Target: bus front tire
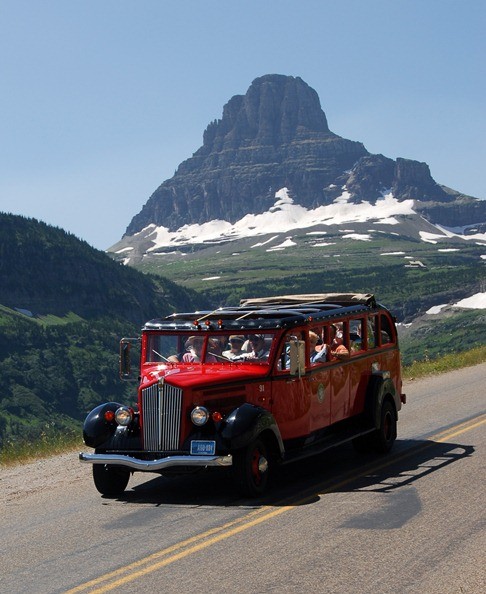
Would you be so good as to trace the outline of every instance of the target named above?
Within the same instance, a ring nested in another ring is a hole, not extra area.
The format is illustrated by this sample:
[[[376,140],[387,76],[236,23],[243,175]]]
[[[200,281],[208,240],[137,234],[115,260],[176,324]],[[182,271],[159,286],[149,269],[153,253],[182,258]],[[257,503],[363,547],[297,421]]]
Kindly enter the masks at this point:
[[[107,497],[115,497],[122,494],[125,490],[129,481],[130,473],[129,471],[123,468],[101,464],[93,464],[93,478],[96,489],[103,495]]]
[[[235,485],[241,495],[249,497],[257,497],[263,494],[267,487],[268,483],[270,466],[269,465],[268,449],[265,443],[260,437],[251,442],[248,446],[234,453],[233,458],[233,477]]]

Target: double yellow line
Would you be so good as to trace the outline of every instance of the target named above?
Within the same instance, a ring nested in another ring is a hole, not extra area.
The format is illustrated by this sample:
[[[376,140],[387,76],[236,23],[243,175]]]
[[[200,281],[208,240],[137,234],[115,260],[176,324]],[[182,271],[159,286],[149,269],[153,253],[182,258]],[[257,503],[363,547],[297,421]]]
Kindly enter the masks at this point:
[[[357,475],[354,470],[344,475],[341,481],[332,484],[328,481],[322,484],[322,488],[314,486],[303,496],[297,500],[293,497],[279,503],[277,509],[273,506],[264,506],[247,514],[240,518],[211,529],[159,551],[140,560],[129,564],[80,585],[66,592],[66,594],[71,594],[88,592],[92,594],[101,594],[112,590],[135,580],[238,534],[315,499],[321,495],[338,490],[356,479],[391,465],[415,454],[420,450],[431,446],[435,443],[441,443],[474,429],[486,423],[486,414],[482,414],[430,437],[428,444],[418,448],[414,448],[396,457],[389,457],[385,463],[368,466]]]

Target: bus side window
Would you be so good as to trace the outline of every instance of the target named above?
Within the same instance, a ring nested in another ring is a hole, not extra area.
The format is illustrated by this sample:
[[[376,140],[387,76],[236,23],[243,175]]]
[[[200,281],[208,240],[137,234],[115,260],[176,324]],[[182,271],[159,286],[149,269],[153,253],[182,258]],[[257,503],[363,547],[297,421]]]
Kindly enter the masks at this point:
[[[309,338],[309,359],[312,366],[320,364],[325,363],[327,359],[327,348],[324,333],[324,327],[313,327],[309,332],[308,336]]]
[[[352,319],[349,323],[349,338],[350,350],[351,354],[364,350],[364,343],[363,339],[364,335],[364,319]]]
[[[302,332],[289,331],[285,336],[277,361],[277,368],[279,371],[283,371],[290,372],[290,342],[295,341],[303,340],[303,336]]]
[[[331,350],[330,355],[330,359],[335,360],[337,359],[342,360],[350,356],[349,345],[349,322],[346,320],[341,320],[334,322],[331,326],[331,340],[334,335],[334,340],[331,341],[330,348]],[[336,329],[334,333],[332,328]]]
[[[380,329],[381,345],[393,342],[392,338],[394,335],[391,328],[389,319],[386,315],[382,314],[380,316]]]
[[[368,349],[372,349],[376,347],[378,342],[376,336],[376,328],[377,316],[370,316],[367,321],[367,341]]]

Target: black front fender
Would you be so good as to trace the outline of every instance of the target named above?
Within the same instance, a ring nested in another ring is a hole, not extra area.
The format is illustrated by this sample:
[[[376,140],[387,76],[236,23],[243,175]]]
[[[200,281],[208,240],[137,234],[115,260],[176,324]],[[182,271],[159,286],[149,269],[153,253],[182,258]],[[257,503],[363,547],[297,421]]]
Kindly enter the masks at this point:
[[[110,411],[114,412],[122,405],[115,402],[109,402],[98,406],[89,413],[84,422],[83,431],[83,438],[86,445],[93,448],[96,448],[107,441],[115,432],[117,425],[113,422],[107,421],[104,417],[105,412]]]
[[[221,431],[220,435],[225,441],[231,451],[245,447],[265,431],[270,431],[274,436],[277,442],[281,455],[284,450],[283,443],[278,426],[272,414],[265,409],[248,403],[245,403],[233,411],[226,419],[225,425]]]

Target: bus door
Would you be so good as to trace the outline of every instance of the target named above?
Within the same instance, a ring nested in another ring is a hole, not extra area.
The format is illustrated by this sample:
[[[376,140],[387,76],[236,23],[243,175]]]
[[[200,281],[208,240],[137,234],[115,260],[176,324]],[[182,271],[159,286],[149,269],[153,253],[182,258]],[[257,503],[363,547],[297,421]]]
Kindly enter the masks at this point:
[[[311,405],[310,416],[310,431],[316,431],[330,425],[331,421],[331,376],[330,365],[327,361],[327,353],[323,350],[325,347],[323,328],[319,327],[315,327],[309,334],[309,364],[308,368]]]
[[[349,348],[349,330],[347,321],[333,323],[329,329],[329,348],[330,370],[331,415],[331,424],[349,417],[350,401],[350,378],[351,370]]]
[[[392,320],[382,312],[379,317],[379,342],[381,351],[379,359],[379,368],[383,371],[388,371],[393,381],[398,393],[400,393],[400,387],[399,383],[400,373],[400,355],[397,346],[397,342],[396,329]]]
[[[350,370],[350,401],[349,416],[357,415],[363,412],[365,407],[366,394],[372,372],[373,359],[372,352],[375,347],[375,339],[374,330],[375,318],[370,316],[367,320],[365,317],[351,319],[349,322],[350,356],[352,363]]]
[[[290,367],[289,345],[291,340],[302,340],[300,332],[291,331],[287,333],[279,353],[274,373],[272,393],[272,413],[278,423],[283,439],[290,439],[309,434],[311,397],[309,387],[309,376],[305,374],[292,374]]]

